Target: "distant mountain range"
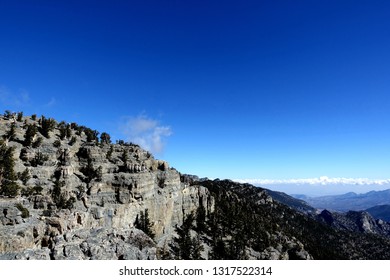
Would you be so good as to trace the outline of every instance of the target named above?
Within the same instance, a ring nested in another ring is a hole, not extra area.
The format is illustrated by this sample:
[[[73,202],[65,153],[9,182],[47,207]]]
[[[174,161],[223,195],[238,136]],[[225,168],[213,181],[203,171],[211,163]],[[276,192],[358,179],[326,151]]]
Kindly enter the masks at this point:
[[[364,210],[376,206],[381,205],[385,205],[390,204],[390,189],[382,191],[371,191],[367,193],[362,194],[358,194],[351,192],[341,195],[335,195],[316,197],[310,197],[302,195],[293,195],[293,197],[298,198],[305,201],[315,208],[324,209],[330,209],[338,211],[359,210]]]

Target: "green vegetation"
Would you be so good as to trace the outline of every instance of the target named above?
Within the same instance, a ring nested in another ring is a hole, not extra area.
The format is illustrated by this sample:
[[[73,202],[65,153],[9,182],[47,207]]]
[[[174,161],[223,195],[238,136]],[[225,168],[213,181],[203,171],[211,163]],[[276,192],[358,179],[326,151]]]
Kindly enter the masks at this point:
[[[103,144],[111,144],[111,138],[109,134],[105,132],[103,132],[100,137],[102,145]]]
[[[108,160],[111,160],[114,149],[113,145],[110,145],[110,150],[107,152],[106,157]]]
[[[28,168],[26,168],[21,174],[19,171],[18,176],[18,178],[22,181],[24,185],[26,185],[28,180],[31,178]]]
[[[43,187],[40,185],[38,184],[31,188],[32,187],[28,187],[24,188],[21,190],[21,195],[27,197],[29,197],[33,195],[41,195],[43,190]]]
[[[25,138],[23,144],[26,147],[31,146],[33,144],[33,140],[38,130],[35,124],[30,124],[26,126],[28,127],[27,128],[25,134]]]
[[[58,209],[69,209],[69,210],[73,209],[74,205],[76,201],[75,197],[72,196],[67,199],[65,193],[61,191],[63,190],[61,189],[65,187],[65,183],[64,181],[56,180],[54,183],[53,190],[52,188],[51,195],[53,201]]]
[[[22,122],[23,120],[23,112],[18,112],[17,115],[17,120],[18,122]]]
[[[102,167],[94,168],[92,160],[89,156],[87,160],[87,165],[81,168],[80,169],[80,170],[83,174],[85,177],[85,181],[88,185],[92,180],[96,179],[97,181],[101,181],[102,179]]]
[[[22,218],[28,218],[30,215],[29,210],[22,205],[21,203],[17,203],[16,205],[15,203],[15,207],[20,211],[21,211],[22,214],[21,215]]]
[[[0,190],[0,194],[6,196],[11,197],[15,197],[18,195],[20,187],[17,183],[17,177],[14,171],[15,162],[14,159],[14,147],[7,147],[4,142],[0,139],[0,179],[1,185]]]
[[[16,127],[15,123],[11,123],[10,128],[6,133],[4,137],[10,141],[14,141],[16,138]]]
[[[126,165],[128,161],[129,158],[128,153],[128,152],[125,148],[122,154],[121,159],[123,161],[124,165]]]
[[[32,144],[33,149],[34,148],[36,148],[40,147],[43,141],[43,138],[42,137],[38,137]]]
[[[61,141],[60,140],[56,140],[53,142],[53,146],[57,148],[59,148],[61,145]]]
[[[40,122],[40,126],[41,125],[39,129],[41,134],[45,137],[48,138],[50,138],[50,134],[49,133],[54,130],[55,126],[56,128],[56,123],[54,119],[50,118],[48,119],[43,116],[42,116],[39,122]]]
[[[48,155],[44,155],[42,152],[38,151],[35,155],[35,156],[30,162],[31,166],[36,167],[39,165],[42,165],[49,159]]]
[[[200,240],[200,236],[197,234],[193,238],[192,233],[195,233],[194,218],[194,214],[190,214],[186,216],[186,217],[181,227],[177,226],[175,230],[177,235],[178,236],[173,238],[173,242],[171,245],[171,249],[172,255],[174,259],[191,260],[198,260],[202,259],[201,254],[203,250],[203,247]]]
[[[67,124],[63,121],[58,124],[59,134],[60,139],[63,140],[66,138],[68,138],[69,139],[72,135],[71,125],[69,124]]]
[[[96,142],[94,143],[98,143],[98,138],[99,132],[95,130],[93,130],[89,128],[84,127],[84,133],[86,134],[87,138],[87,142],[91,143]]]
[[[146,209],[145,212],[141,211],[140,214],[140,216],[137,215],[134,225],[137,228],[145,232],[149,237],[153,239],[155,237],[155,233],[154,233],[152,228],[153,226],[151,222],[150,222],[148,209]]]
[[[77,139],[75,136],[72,136],[68,144],[71,146],[72,146],[76,143]]]

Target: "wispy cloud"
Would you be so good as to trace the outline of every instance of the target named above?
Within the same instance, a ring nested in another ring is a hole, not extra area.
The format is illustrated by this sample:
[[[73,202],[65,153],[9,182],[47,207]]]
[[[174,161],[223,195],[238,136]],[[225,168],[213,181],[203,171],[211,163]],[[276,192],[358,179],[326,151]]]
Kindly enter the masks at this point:
[[[292,184],[297,185],[301,184],[316,185],[376,185],[381,185],[390,184],[390,179],[379,179],[357,178],[330,178],[326,176],[322,176],[317,178],[292,179],[277,180],[267,179],[238,179],[234,181],[245,183],[243,182],[248,183],[256,185],[285,185]]]
[[[57,102],[56,98],[52,97],[51,98],[44,106],[47,107],[53,107]]]
[[[0,88],[0,103],[4,106],[11,107],[15,107],[15,109],[18,109],[31,105],[31,100],[28,91],[22,89],[17,92],[13,92],[9,91],[6,87],[2,86]]]
[[[136,117],[125,117],[120,129],[122,133],[126,138],[126,141],[129,141],[138,144],[145,149],[153,153],[160,153],[163,151],[165,144],[165,138],[171,135],[172,131],[170,127],[161,125],[159,121],[148,117],[143,114]]]

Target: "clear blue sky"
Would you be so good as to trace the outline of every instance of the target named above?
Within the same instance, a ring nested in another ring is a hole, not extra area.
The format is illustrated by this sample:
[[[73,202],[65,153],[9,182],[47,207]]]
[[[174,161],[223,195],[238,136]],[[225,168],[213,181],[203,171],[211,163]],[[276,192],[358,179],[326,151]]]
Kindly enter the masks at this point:
[[[260,178],[273,179],[306,178],[323,176],[355,178],[359,177],[384,179],[390,176],[390,1],[298,1],[173,1],[12,1],[0,0],[0,109],[18,111],[30,115],[34,113],[81,124],[110,133],[112,138],[139,141],[155,152],[156,157],[164,159],[181,172],[216,178]]]

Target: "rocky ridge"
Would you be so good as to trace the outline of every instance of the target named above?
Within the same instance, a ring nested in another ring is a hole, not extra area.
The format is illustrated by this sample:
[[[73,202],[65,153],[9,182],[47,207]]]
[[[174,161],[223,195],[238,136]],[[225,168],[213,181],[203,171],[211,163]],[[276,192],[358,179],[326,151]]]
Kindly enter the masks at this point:
[[[200,179],[196,176],[181,174],[166,162],[157,159],[137,145],[120,141],[112,145],[109,134],[95,131],[75,123],[60,122],[43,117],[17,115],[6,112],[0,119],[0,259],[72,259],[76,260],[93,259],[386,259],[390,258],[390,240],[374,233],[379,227],[387,231],[386,225],[376,224],[366,217],[361,218],[361,230],[356,230],[352,222],[353,214],[345,221],[331,214],[319,220],[305,204],[297,203],[284,194],[276,194],[277,199],[293,206],[284,205],[272,198],[267,190],[247,184],[241,184],[228,180],[216,180]],[[332,216],[333,223],[329,222],[328,216]]]
[[[3,194],[0,198],[0,254],[1,258],[88,259],[117,259],[121,258],[156,259],[156,244],[163,244],[172,234],[176,225],[182,222],[186,214],[195,210],[201,200],[211,211],[213,202],[206,189],[198,186],[189,186],[180,182],[179,172],[169,167],[168,163],[154,158],[150,153],[133,144],[121,142],[117,144],[106,143],[97,139],[97,132],[72,124],[60,123],[48,118],[54,125],[45,138],[42,128],[45,118],[23,117],[18,121],[15,116],[4,116],[0,118],[0,136],[4,139],[3,144],[4,148],[13,148],[14,170],[18,175],[19,194],[14,197],[10,197]],[[152,240],[141,231],[134,228],[134,222],[139,214],[147,209],[157,241]],[[41,139],[39,146],[25,145],[26,132],[29,125],[35,126],[37,130],[32,140]],[[150,250],[144,246],[139,246],[131,240],[146,240],[146,244],[153,244]],[[53,193],[60,184],[60,206]],[[69,135],[61,138],[61,127],[68,129]],[[24,217],[21,209],[28,209],[29,215]],[[24,171],[27,175],[27,180],[19,178]],[[8,137],[12,128],[14,136]],[[116,250],[109,244],[116,244]],[[96,137],[89,136],[92,131]]]

